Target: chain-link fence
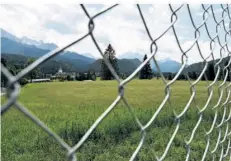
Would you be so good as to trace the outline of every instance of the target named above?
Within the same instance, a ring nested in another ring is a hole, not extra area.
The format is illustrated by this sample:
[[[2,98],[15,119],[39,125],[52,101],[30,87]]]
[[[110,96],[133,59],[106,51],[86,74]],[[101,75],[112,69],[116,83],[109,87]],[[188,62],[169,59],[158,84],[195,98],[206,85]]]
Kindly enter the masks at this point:
[[[114,8],[119,6],[116,4],[92,16],[88,11],[84,5],[81,5],[82,10],[88,18],[88,31],[85,35],[61,48],[56,49],[46,54],[38,59],[15,76],[13,76],[1,63],[1,71],[8,80],[8,86],[6,95],[8,99],[6,103],[1,108],[1,115],[5,114],[13,105],[58,142],[68,153],[67,159],[72,160],[77,160],[75,154],[105,117],[109,114],[120,101],[123,101],[129,110],[140,129],[141,134],[140,142],[130,158],[130,160],[135,160],[145,141],[147,129],[152,127],[150,125],[154,123],[157,117],[161,112],[164,106],[167,104],[171,105],[170,96],[171,98],[171,87],[176,81],[187,65],[188,57],[189,57],[188,53],[195,45],[204,63],[203,70],[195,81],[187,77],[190,84],[191,95],[183,110],[178,115],[175,111],[176,127],[162,155],[155,158],[158,160],[164,160],[168,153],[179,130],[182,118],[187,112],[191,104],[194,103],[198,106],[196,99],[195,101],[196,90],[196,86],[202,78],[208,66],[209,59],[214,60],[215,78],[213,81],[207,81],[208,94],[207,99],[202,108],[199,108],[198,116],[198,120],[193,129],[189,140],[185,141],[186,153],[185,160],[189,160],[191,150],[190,146],[194,138],[195,134],[203,119],[204,113],[211,104],[212,96],[215,94],[214,85],[218,83],[218,100],[212,108],[213,114],[213,120],[209,131],[205,131],[205,136],[200,136],[206,138],[207,142],[201,160],[205,160],[207,155],[212,155],[215,161],[215,153],[219,152],[219,160],[227,159],[231,159],[231,147],[230,143],[231,139],[231,130],[230,126],[231,116],[231,102],[230,98],[231,88],[231,83],[227,81],[230,72],[231,56],[229,40],[231,33],[231,22],[230,5],[220,5],[222,15],[220,19],[217,18],[213,5],[200,5],[203,9],[203,20],[200,25],[196,25],[189,5],[187,4],[181,5],[174,9],[173,5],[168,5],[171,12],[171,23],[168,28],[157,37],[153,37],[149,29],[149,28],[154,26],[148,26],[144,15],[140,5],[137,5],[137,11],[139,14],[147,34],[150,40],[150,55],[130,76],[123,80],[119,77],[108,60],[106,59],[93,33],[95,26],[94,20],[98,17],[103,15]],[[44,123],[37,117],[30,112],[23,104],[18,101],[18,97],[20,93],[20,89],[19,80],[30,72],[30,71],[54,57],[66,49],[83,40],[90,36],[92,40],[118,84],[118,96],[104,112],[97,119],[74,147],[70,147],[61,137],[54,132]],[[142,124],[127,101],[124,96],[124,86],[130,82],[144,66],[144,65],[150,61],[154,61],[161,78],[165,85],[165,96],[162,102],[154,113],[151,118],[146,124]],[[156,54],[158,51],[158,47],[157,43],[168,31],[173,31],[175,39],[181,52],[181,60],[182,66],[172,80],[167,81],[161,71],[156,59]],[[194,34],[195,38],[191,46],[184,50],[179,40],[179,35],[176,31],[175,24],[178,20],[178,13],[183,7],[186,7],[192,25],[194,29]],[[202,54],[199,42],[200,35],[202,30],[205,31],[210,40],[209,49],[210,47],[209,55],[206,57]],[[212,20],[216,23],[215,36],[211,35],[211,30],[208,24],[208,19]],[[219,49],[220,58],[215,61],[214,57],[215,47]],[[214,131],[218,132],[218,136],[217,140],[212,140],[210,136]],[[221,66],[224,57],[228,57],[228,64],[225,66]],[[221,29],[225,34],[225,41],[222,45],[221,38],[222,34],[220,34]],[[224,73],[223,81],[218,81],[219,73]],[[218,109],[222,109],[223,113],[222,117],[218,119]],[[211,142],[215,142],[215,149],[210,149]],[[224,134],[222,134],[222,128],[226,128]]]

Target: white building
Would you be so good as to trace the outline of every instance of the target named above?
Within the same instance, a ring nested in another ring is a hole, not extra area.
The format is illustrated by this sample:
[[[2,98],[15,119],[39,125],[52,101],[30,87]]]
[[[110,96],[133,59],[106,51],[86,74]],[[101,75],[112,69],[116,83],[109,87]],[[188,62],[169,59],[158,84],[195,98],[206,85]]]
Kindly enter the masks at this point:
[[[63,73],[63,71],[61,67],[61,65],[58,71],[59,74]]]

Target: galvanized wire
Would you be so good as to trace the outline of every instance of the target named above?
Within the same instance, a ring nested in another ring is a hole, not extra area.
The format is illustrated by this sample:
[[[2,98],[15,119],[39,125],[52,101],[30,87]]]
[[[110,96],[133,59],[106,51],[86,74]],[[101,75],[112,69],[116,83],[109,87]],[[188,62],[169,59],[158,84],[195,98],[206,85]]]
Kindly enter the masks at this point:
[[[205,5],[201,5],[203,12],[203,20],[200,25],[196,25],[195,20],[189,4],[184,4],[180,5],[174,10],[171,4],[169,7],[171,14],[171,22],[167,29],[155,37],[151,33],[149,28],[154,26],[148,26],[144,15],[140,5],[137,3],[137,9],[145,30],[150,41],[150,54],[146,60],[129,76],[124,80],[121,79],[103,53],[93,33],[95,26],[94,20],[98,17],[119,6],[116,4],[111,6],[92,16],[89,13],[86,7],[81,3],[81,7],[88,19],[88,32],[78,39],[48,53],[38,59],[15,76],[14,76],[1,64],[1,73],[8,79],[7,90],[7,94],[6,95],[8,99],[6,104],[2,105],[1,110],[1,115],[5,114],[13,106],[52,137],[66,150],[68,159],[73,161],[77,159],[75,154],[88,138],[91,134],[116,106],[122,100],[132,115],[141,132],[141,137],[137,147],[130,158],[131,161],[136,159],[146,139],[147,129],[152,128],[151,125],[155,123],[157,117],[166,105],[167,104],[172,107],[170,99],[171,97],[171,88],[186,67],[190,56],[188,53],[195,46],[204,64],[204,66],[197,79],[193,81],[187,76],[189,82],[190,96],[182,111],[178,114],[174,109],[176,123],[174,132],[172,134],[162,155],[158,157],[155,153],[156,160],[164,160],[168,154],[174,140],[178,133],[181,126],[183,115],[184,117],[193,103],[198,110],[198,120],[192,129],[191,134],[188,140],[185,140],[185,149],[186,153],[185,160],[190,160],[191,148],[191,144],[199,127],[208,108],[212,109],[214,116],[208,131],[205,130],[204,137],[206,140],[206,145],[201,160],[205,160],[209,155],[215,160],[218,155],[219,160],[231,159],[231,129],[230,125],[231,117],[231,82],[226,81],[229,75],[231,63],[230,41],[231,35],[231,24],[230,5],[221,5],[222,13],[222,18],[218,19],[214,11],[214,5],[208,5],[206,8]],[[26,108],[23,104],[18,101],[18,97],[20,94],[20,84],[17,82],[35,68],[44,63],[48,60],[77,43],[87,38],[89,36],[101,55],[109,69],[118,83],[118,95],[109,107],[103,112],[82,137],[77,144],[72,147],[67,144],[64,140],[53,131],[35,115]],[[149,61],[153,61],[160,75],[165,87],[165,96],[150,119],[146,124],[142,124],[124,95],[125,85],[128,84]],[[178,47],[181,53],[181,67],[172,80],[166,80],[158,64],[156,56],[159,50],[157,43],[160,39],[170,31],[172,31]],[[184,50],[179,40],[179,34],[176,30],[176,23],[178,20],[178,12],[184,7],[187,9],[191,24],[194,30],[194,40],[190,46]],[[215,75],[215,79],[210,82],[206,79],[207,85],[208,95],[204,105],[200,107],[196,98],[197,92],[196,93],[197,85],[205,74],[210,57],[214,63]],[[202,31],[205,31],[210,41],[210,51],[207,57],[203,55],[199,40]],[[214,37],[211,33],[208,21],[211,18],[216,25],[216,31]],[[214,89],[217,84],[218,88],[218,99],[213,107],[211,102],[215,93]],[[222,65],[224,57],[228,57],[229,61],[227,65],[223,67]],[[221,72],[225,73],[222,82],[218,81],[218,77]],[[212,140],[211,135],[217,132],[218,133],[217,140]],[[225,41],[222,45],[221,38],[222,38],[221,29],[225,34]],[[215,54],[218,50],[220,56],[218,61],[215,60]],[[218,115],[219,110],[223,111],[222,116]],[[215,143],[215,147],[211,147],[211,142]],[[229,24],[229,29],[226,28],[226,23]],[[228,17],[228,21],[224,19]],[[216,47],[219,49],[215,51]]]

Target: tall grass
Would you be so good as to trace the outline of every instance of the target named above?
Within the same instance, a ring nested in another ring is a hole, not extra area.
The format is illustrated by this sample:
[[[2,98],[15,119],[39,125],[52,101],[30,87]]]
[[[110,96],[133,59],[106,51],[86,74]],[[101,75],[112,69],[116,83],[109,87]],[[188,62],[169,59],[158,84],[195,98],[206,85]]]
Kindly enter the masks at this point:
[[[19,100],[23,104],[65,140],[69,145],[74,146],[81,138],[98,117],[102,114],[118,95],[117,85],[115,81],[97,81],[93,82],[57,82],[51,83],[29,84],[22,89]],[[108,116],[101,123],[77,152],[77,156],[79,160],[93,160],[97,161],[108,160],[128,160],[138,145],[141,137],[139,128],[129,111],[122,101],[120,102]],[[13,107],[7,113],[2,116],[2,160],[11,161],[21,161],[62,160],[66,160],[67,156],[67,152],[56,142],[42,130],[21,113]],[[178,113],[182,111],[191,95],[188,82],[184,81],[178,81],[172,86],[171,101],[171,106],[166,105],[152,125],[148,128],[145,142],[137,158],[139,160],[155,160],[155,153],[160,156],[163,152],[176,127],[176,123],[173,111],[174,110]],[[158,107],[164,98],[164,85],[161,81],[155,80],[134,80],[125,87],[125,97],[142,123],[146,124]],[[182,119],[180,128],[168,154],[165,160],[185,160],[186,152],[184,140],[188,140],[194,127],[199,119],[197,106],[192,104],[186,114]],[[200,160],[206,145],[205,134],[205,130],[209,129],[213,121],[214,113],[211,109],[217,101],[217,92],[216,90],[211,103],[203,115],[203,121],[197,130],[191,146],[191,151],[190,160]],[[208,95],[205,82],[201,82],[197,87],[196,101],[200,109],[204,105]],[[217,135],[216,129],[212,136],[212,142],[210,149],[214,148]],[[219,120],[221,119],[223,109],[219,107]],[[2,97],[2,104],[7,100]],[[212,159],[209,154],[207,160]]]

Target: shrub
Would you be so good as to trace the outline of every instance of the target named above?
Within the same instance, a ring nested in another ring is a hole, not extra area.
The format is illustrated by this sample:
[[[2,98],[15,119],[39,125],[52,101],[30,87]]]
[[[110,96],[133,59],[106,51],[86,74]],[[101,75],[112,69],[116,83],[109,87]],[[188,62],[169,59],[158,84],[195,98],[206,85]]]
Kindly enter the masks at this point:
[[[19,80],[20,85],[23,86],[27,84],[28,82],[29,81],[25,78],[23,78]]]
[[[70,75],[67,75],[67,80],[69,81],[73,80]]]

